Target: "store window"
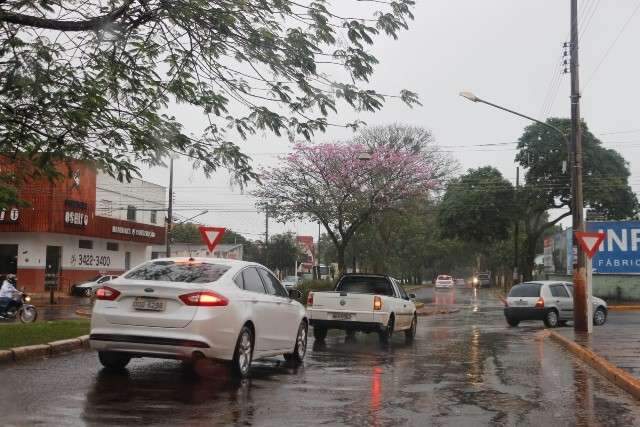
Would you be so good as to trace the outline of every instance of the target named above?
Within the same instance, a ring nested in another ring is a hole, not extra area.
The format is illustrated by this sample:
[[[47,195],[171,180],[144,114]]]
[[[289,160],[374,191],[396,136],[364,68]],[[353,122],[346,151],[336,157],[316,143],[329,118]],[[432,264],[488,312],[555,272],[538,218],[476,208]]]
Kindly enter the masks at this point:
[[[132,221],[136,221],[136,207],[132,205],[128,205],[127,210],[127,220]]]
[[[117,251],[119,250],[119,246],[118,243],[112,242],[107,242],[107,250],[110,251]]]
[[[91,240],[81,240],[83,239],[79,240],[79,248],[82,249],[93,249],[93,241]]]
[[[157,222],[157,211],[153,210],[150,213],[150,221],[152,224],[156,224]]]

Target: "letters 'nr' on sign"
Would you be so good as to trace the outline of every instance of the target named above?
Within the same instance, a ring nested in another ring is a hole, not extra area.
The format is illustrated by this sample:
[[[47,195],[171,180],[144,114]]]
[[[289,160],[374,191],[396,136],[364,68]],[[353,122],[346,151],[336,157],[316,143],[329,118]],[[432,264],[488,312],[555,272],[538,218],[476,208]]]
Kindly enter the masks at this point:
[[[202,226],[204,227],[199,227],[199,229],[203,242],[207,245],[209,252],[213,252],[214,249],[218,244],[221,240],[226,230],[225,228],[221,227],[206,227]]]
[[[605,237],[605,234],[601,232],[575,232],[576,239],[589,258],[593,258],[595,254]]]

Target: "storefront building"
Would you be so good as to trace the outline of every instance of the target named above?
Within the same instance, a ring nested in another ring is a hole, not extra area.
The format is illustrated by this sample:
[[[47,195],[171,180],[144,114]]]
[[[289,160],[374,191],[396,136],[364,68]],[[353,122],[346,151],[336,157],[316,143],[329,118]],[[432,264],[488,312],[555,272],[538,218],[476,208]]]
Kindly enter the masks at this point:
[[[17,274],[18,286],[30,292],[45,292],[45,274],[56,274],[59,292],[67,292],[72,285],[100,274],[119,274],[134,266],[151,258],[151,248],[153,244],[163,244],[165,238],[166,192],[164,187],[136,179],[129,183],[121,183],[81,162],[73,162],[68,165],[59,165],[59,171],[66,177],[52,183],[45,179],[31,181],[19,188],[20,198],[28,203],[25,207],[11,207],[0,211],[0,275],[11,273]]]

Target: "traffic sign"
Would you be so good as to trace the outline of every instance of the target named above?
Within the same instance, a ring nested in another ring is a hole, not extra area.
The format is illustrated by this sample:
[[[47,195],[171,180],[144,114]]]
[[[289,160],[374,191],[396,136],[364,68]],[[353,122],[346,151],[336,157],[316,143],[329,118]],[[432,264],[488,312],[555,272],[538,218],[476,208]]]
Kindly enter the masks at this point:
[[[224,227],[208,227],[200,226],[199,230],[201,234],[203,242],[208,246],[209,252],[213,252],[214,249],[218,244],[222,238],[226,230]]]
[[[575,235],[578,242],[587,255],[590,260],[593,257],[600,246],[605,237],[605,233],[601,232],[584,232],[576,231]]]

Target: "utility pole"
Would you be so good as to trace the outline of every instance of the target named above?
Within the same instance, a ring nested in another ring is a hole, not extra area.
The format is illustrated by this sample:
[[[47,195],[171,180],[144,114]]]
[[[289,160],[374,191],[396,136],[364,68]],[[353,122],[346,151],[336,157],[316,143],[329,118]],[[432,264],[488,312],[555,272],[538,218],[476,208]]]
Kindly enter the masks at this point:
[[[268,249],[269,247],[269,212],[268,208],[269,207],[265,208],[265,264],[268,268],[269,251]]]
[[[174,163],[173,157],[170,158],[169,175],[169,195],[167,216],[166,225],[166,252],[165,256],[170,258],[171,254],[171,236],[172,226],[173,204],[173,161]]]
[[[516,215],[514,230],[514,266],[513,283],[517,283],[519,278],[519,273],[518,269],[519,265],[519,219]],[[518,202],[519,188],[519,179],[520,175],[519,170],[519,166],[517,166],[516,171],[516,188],[514,200],[516,207]]]
[[[321,228],[321,224],[322,223],[318,222],[318,236],[317,240],[316,257],[316,271],[315,275],[317,280],[320,280],[321,276],[320,271],[320,244]]]
[[[578,9],[577,0],[571,0],[571,30],[570,53],[571,93],[571,142],[573,158],[572,170],[573,176],[572,196],[573,202],[573,245],[577,247],[577,258],[573,272],[574,276],[574,330],[580,332],[588,332],[590,323],[588,302],[591,296],[587,294],[586,262],[585,255],[581,247],[576,243],[575,231],[584,231],[583,210],[582,153],[582,145],[580,115],[578,34]]]

